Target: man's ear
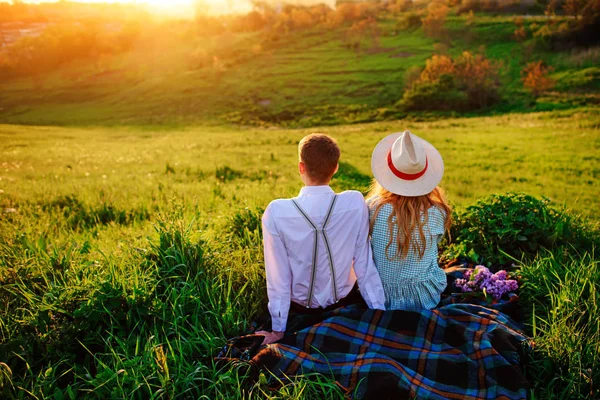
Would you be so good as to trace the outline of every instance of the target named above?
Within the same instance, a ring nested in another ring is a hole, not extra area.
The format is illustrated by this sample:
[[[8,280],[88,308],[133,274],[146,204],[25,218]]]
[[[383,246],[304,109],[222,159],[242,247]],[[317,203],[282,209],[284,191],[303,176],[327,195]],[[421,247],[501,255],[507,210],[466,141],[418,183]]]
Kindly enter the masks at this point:
[[[303,162],[299,162],[298,166],[298,170],[300,174],[300,175],[304,175],[306,172],[306,168],[304,163]]]
[[[336,166],[335,170],[333,174],[334,175],[338,172],[339,168],[339,164],[340,163],[336,164]]]

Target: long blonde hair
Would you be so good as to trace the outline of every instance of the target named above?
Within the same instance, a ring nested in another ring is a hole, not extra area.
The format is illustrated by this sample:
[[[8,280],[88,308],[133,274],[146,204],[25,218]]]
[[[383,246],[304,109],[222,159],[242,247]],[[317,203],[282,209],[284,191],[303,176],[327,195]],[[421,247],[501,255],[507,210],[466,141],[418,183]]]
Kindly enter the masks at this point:
[[[374,209],[370,222],[370,233],[372,234],[374,225],[379,212],[385,204],[390,204],[394,209],[387,219],[390,238],[385,250],[387,258],[392,261],[406,258],[410,249],[414,245],[414,251],[420,258],[424,256],[427,242],[423,228],[428,222],[428,211],[430,207],[436,206],[445,214],[444,229],[448,233],[452,222],[451,210],[442,188],[437,187],[429,194],[416,197],[408,197],[395,194],[385,189],[374,180],[367,198],[370,207]],[[389,251],[394,239],[394,230],[396,230],[397,253],[393,257],[389,257]],[[412,234],[417,230],[420,240],[416,241]],[[424,221],[420,220],[423,215]]]

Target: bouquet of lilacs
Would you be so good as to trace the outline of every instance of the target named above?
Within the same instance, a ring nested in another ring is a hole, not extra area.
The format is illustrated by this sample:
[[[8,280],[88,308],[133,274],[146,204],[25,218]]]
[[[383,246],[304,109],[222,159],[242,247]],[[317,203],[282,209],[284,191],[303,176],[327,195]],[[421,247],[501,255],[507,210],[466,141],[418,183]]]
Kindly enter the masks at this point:
[[[498,300],[506,293],[514,291],[518,288],[518,284],[516,280],[509,278],[508,274],[505,270],[501,270],[493,274],[485,266],[479,265],[469,270],[464,273],[464,279],[455,279],[455,286],[459,288],[465,293],[471,292],[478,293],[482,293],[486,297],[491,296],[494,300]]]

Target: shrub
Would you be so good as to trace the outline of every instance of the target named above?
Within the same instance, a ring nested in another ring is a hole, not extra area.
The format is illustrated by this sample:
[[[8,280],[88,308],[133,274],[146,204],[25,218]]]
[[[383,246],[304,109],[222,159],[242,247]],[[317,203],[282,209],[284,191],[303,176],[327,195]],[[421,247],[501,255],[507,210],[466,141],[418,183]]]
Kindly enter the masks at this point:
[[[481,200],[455,216],[455,222],[451,233],[454,243],[448,250],[456,255],[467,250],[471,250],[470,258],[482,259],[490,263],[498,262],[503,264],[509,261],[511,257],[519,259],[536,255],[542,248],[552,249],[562,245],[570,245],[574,251],[584,253],[600,245],[598,238],[588,229],[582,226],[578,219],[550,207],[548,199],[539,199],[523,193],[494,194]]]
[[[584,8],[586,7],[587,0],[565,0],[563,4],[563,9],[565,14],[571,16],[575,17],[576,19],[580,17]]]
[[[422,18],[420,14],[416,12],[409,12],[404,14],[402,18],[398,20],[397,28],[401,30],[406,30],[419,28],[422,24]]]
[[[548,77],[548,73],[552,71],[552,67],[545,66],[542,61],[538,61],[534,62],[531,62],[526,65],[521,72],[523,84],[525,88],[533,93],[533,95],[537,96],[546,91],[554,86],[555,81]]]
[[[493,103],[499,99],[498,86],[499,86],[498,75],[499,64],[496,63],[482,55],[474,55],[469,52],[464,52],[455,62],[457,72],[461,85],[464,89],[469,100],[469,104],[470,108],[483,108]]]
[[[435,38],[439,38],[443,36],[446,32],[445,27],[444,27],[449,10],[447,6],[443,3],[433,2],[428,5],[428,11],[427,15],[423,18],[422,22],[424,31],[427,35]]]
[[[454,60],[448,56],[444,55],[433,55],[432,58],[426,61],[426,65],[421,73],[420,80],[422,82],[434,82],[438,80],[443,75],[453,75],[456,71]]]
[[[600,36],[596,34],[600,28],[600,1],[572,0],[568,0],[561,2],[553,0],[547,4],[545,12],[546,16],[551,17],[546,19],[546,24],[533,33],[537,42],[549,48],[561,50],[594,45],[600,43]],[[554,17],[560,5],[564,14],[573,18],[567,20],[563,23],[557,24]]]
[[[395,0],[397,1],[392,1],[388,2],[387,9],[390,13],[395,14],[406,12],[413,8],[413,4],[412,0]]]
[[[453,59],[445,55],[434,55],[431,59],[427,60],[426,65],[419,78],[405,92],[399,105],[406,110],[460,110],[479,109],[491,105],[499,99],[498,64],[486,58],[482,55],[474,55],[469,52],[465,52],[459,57]]]
[[[453,110],[462,111],[467,109],[468,99],[465,93],[459,90],[456,84],[454,76],[449,74],[444,74],[435,81],[431,82],[426,81],[413,84],[413,88],[405,92],[400,104],[405,111],[416,110],[435,110],[448,111]]]
[[[513,36],[517,42],[520,42],[524,41],[527,37],[527,32],[524,26],[524,20],[522,16],[521,16],[514,18],[515,30]]]

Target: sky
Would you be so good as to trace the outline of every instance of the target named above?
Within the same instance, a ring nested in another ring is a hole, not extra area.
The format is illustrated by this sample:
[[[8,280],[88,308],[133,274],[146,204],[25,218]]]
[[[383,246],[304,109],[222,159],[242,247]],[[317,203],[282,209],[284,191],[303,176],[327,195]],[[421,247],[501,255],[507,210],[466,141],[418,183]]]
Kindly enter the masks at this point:
[[[194,0],[72,0],[74,1],[92,3],[137,3],[146,4],[156,11],[174,13],[193,13],[194,8],[193,6]],[[252,8],[251,0],[202,0],[207,8],[207,13],[216,14],[239,13],[244,13],[249,12]],[[324,3],[334,7],[337,0],[262,0],[266,3],[277,5],[282,3],[311,5]],[[26,3],[54,2],[57,0],[25,0]]]
[[[114,3],[145,4],[156,11],[174,13],[180,13],[184,14],[189,12],[193,13],[194,8],[193,6],[194,0],[70,0],[73,1],[91,3]],[[251,5],[250,0],[202,0],[206,5],[208,13],[219,14],[224,14],[234,12],[247,12],[251,10]],[[25,3],[57,2],[55,0],[25,0]]]

